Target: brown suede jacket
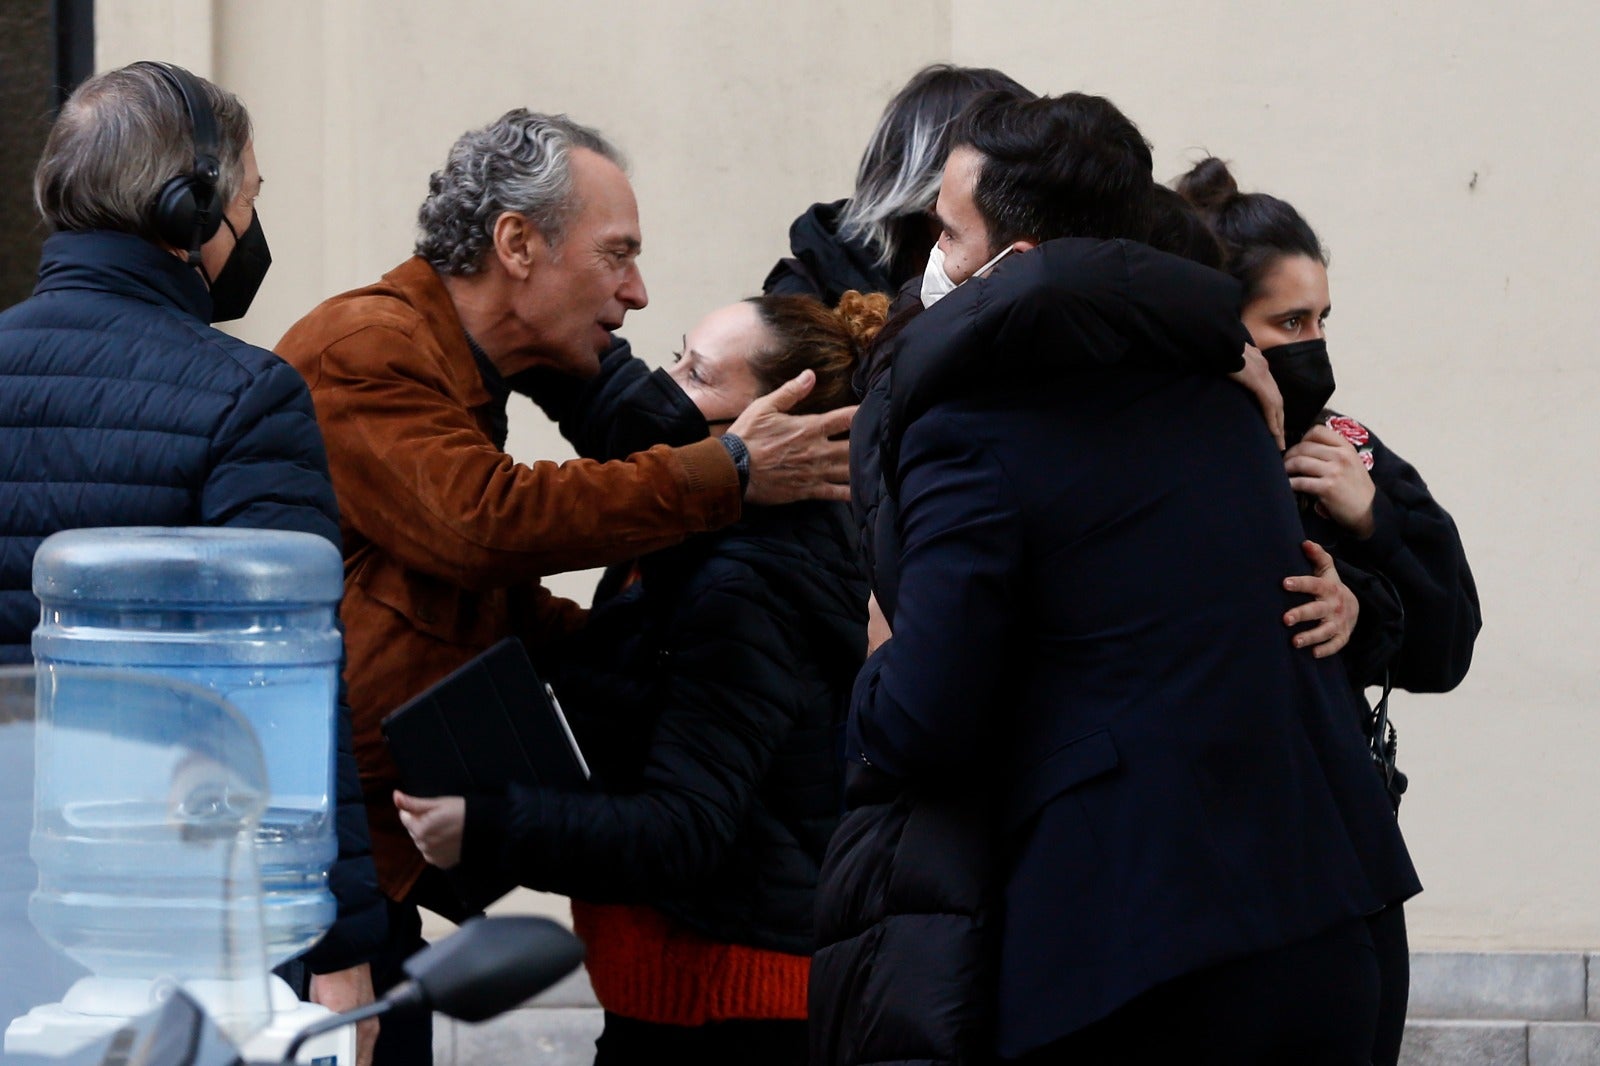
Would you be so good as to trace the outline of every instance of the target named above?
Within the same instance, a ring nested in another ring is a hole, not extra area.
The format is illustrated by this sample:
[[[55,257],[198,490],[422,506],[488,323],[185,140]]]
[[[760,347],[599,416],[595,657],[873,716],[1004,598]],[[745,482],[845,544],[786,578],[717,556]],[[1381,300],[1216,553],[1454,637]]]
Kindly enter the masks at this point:
[[[344,544],[347,677],[355,740],[381,888],[393,899],[403,899],[426,865],[400,823],[390,795],[399,778],[380,732],[380,721],[401,703],[506,635],[518,635],[532,646],[582,623],[583,610],[540,587],[540,576],[629,560],[734,521],[742,510],[737,474],[724,446],[712,439],[680,448],[655,447],[620,462],[519,463],[492,443],[483,414],[490,401],[449,294],[430,264],[414,256],[371,286],[330,298],[293,326],[276,348],[308,381],[330,462]]]

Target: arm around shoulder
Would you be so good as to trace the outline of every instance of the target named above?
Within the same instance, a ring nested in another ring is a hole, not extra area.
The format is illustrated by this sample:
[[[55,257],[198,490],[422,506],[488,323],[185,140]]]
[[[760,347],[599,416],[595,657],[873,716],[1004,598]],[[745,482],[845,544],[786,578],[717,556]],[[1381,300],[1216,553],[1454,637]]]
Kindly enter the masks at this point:
[[[735,519],[740,505],[732,465],[698,444],[682,449],[653,448],[616,464],[588,461],[518,463],[491,442],[445,372],[425,359],[404,357],[415,342],[397,330],[371,326],[331,344],[319,357],[315,398],[346,520],[408,568],[445,579],[463,588],[487,588],[635,557]]]

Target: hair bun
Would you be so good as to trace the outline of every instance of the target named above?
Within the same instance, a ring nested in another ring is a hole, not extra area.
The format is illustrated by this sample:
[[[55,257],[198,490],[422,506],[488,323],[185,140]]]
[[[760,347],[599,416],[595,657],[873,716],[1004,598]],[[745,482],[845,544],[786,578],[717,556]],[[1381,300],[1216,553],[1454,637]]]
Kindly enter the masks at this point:
[[[851,289],[842,295],[835,312],[851,336],[858,350],[863,350],[869,345],[887,320],[890,302],[887,296],[882,294],[865,294]]]
[[[1203,212],[1215,213],[1240,194],[1237,183],[1224,160],[1208,155],[1177,180],[1176,191],[1187,201]]]

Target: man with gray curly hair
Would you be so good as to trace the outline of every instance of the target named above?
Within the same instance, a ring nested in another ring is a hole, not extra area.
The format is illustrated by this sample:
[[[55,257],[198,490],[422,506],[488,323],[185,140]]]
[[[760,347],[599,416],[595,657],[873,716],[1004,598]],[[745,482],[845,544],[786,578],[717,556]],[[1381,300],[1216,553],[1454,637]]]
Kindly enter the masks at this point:
[[[575,208],[571,154],[574,149],[595,153],[624,171],[627,164],[615,148],[596,132],[561,116],[539,116],[518,108],[492,125],[465,133],[452,147],[444,168],[431,175],[429,195],[419,210],[417,254],[428,260],[442,275],[459,276],[479,274],[493,242],[493,223],[503,211],[520,209],[552,247],[559,245]]]
[[[420,209],[417,254],[368,287],[331,298],[293,326],[277,349],[310,383],[339,498],[347,577],[342,616],[347,635],[349,691],[380,884],[390,901],[390,955],[373,966],[378,988],[401,979],[400,961],[422,944],[417,904],[454,917],[463,909],[412,843],[390,798],[401,782],[381,736],[381,720],[399,705],[505,636],[520,637],[537,660],[553,636],[580,626],[585,612],[541,587],[542,576],[631,560],[738,519],[744,503],[773,504],[808,498],[848,500],[848,445],[828,439],[846,432],[853,408],[808,417],[785,414],[814,384],[810,371],[755,403],[718,438],[676,385],[641,368],[613,332],[649,299],[637,262],[642,246],[636,201],[618,152],[602,135],[569,119],[517,109],[456,141]],[[522,464],[505,452],[510,393],[527,392],[573,436],[590,400],[622,379],[637,388],[639,418],[627,429],[601,427],[604,444],[575,440],[585,459]],[[412,1030],[387,1021],[380,1035],[379,1064],[430,1061],[427,1018]]]

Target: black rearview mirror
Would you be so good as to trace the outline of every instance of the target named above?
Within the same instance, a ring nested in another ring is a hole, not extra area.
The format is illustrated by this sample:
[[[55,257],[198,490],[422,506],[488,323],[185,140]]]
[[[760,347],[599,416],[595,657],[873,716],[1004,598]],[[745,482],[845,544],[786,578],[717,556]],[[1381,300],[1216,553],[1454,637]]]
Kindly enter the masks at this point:
[[[402,964],[409,978],[376,1003],[321,1021],[298,1034],[287,1050],[284,1061],[293,1061],[300,1047],[313,1036],[383,1014],[434,1010],[459,1020],[479,1023],[526,1001],[572,972],[584,959],[583,943],[567,929],[548,919],[533,917],[477,917],[463,924],[453,935],[432,944]]]
[[[501,917],[469,919],[456,933],[433,944],[406,961],[402,966],[431,1008],[459,1020],[475,1022],[491,1018],[518,1005],[567,976],[584,960],[583,943],[569,931],[549,919],[532,917]]]

